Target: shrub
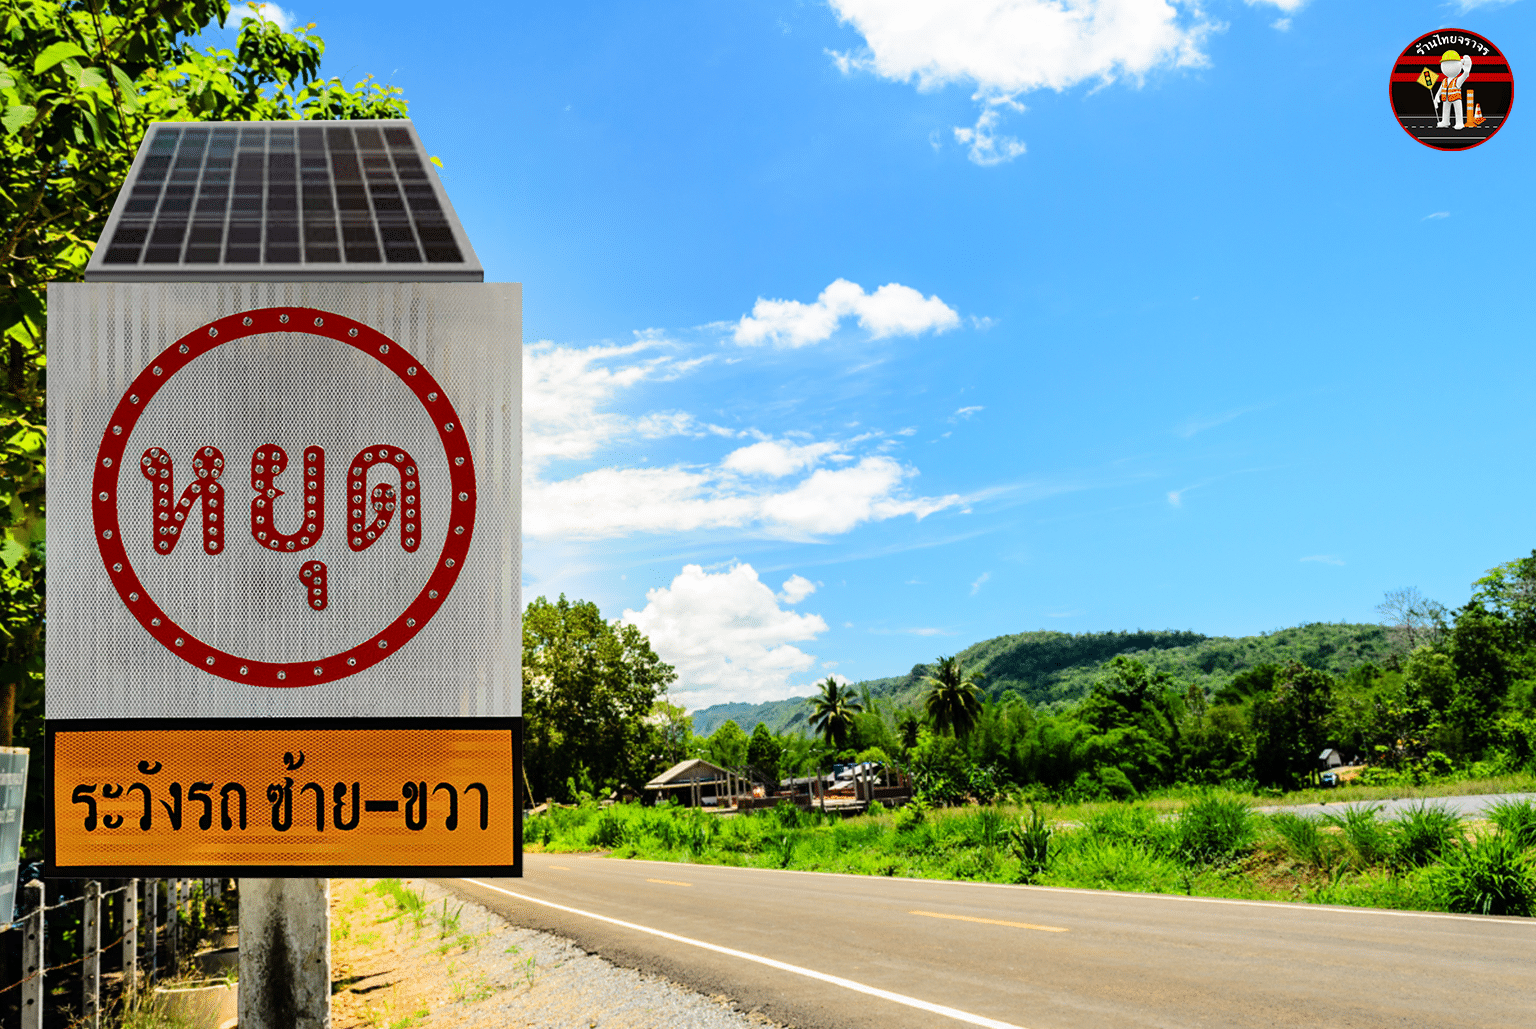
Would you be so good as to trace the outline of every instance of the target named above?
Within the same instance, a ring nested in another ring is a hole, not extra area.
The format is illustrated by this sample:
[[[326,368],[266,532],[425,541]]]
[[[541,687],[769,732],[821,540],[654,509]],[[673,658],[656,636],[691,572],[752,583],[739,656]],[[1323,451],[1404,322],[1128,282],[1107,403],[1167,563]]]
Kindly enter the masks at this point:
[[[1458,836],[1461,824],[1461,819],[1445,806],[1420,803],[1402,813],[1393,823],[1392,863],[1400,868],[1423,867],[1437,861]]]
[[[1175,824],[1172,843],[1177,852],[1195,860],[1208,861],[1231,857],[1251,846],[1256,835],[1254,818],[1246,802],[1237,797],[1213,792],[1202,796],[1185,808]]]
[[[1442,865],[1433,872],[1435,884],[1444,897],[1448,909],[1457,912],[1490,915],[1531,915],[1536,904],[1536,868],[1531,857],[1525,854],[1511,835],[1501,832],[1462,843],[1448,851]]]
[[[1491,806],[1487,812],[1488,816],[1498,827],[1501,833],[1510,836],[1521,849],[1536,846],[1536,802],[1529,800],[1507,800]]]

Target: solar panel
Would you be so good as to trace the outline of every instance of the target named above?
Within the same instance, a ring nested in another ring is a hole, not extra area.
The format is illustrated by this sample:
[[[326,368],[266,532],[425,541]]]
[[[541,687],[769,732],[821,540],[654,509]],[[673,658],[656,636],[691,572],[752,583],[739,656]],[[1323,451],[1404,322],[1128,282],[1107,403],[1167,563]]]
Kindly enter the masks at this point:
[[[86,281],[483,281],[483,271],[409,119],[337,122],[165,122],[153,124],[142,143],[86,271]]]

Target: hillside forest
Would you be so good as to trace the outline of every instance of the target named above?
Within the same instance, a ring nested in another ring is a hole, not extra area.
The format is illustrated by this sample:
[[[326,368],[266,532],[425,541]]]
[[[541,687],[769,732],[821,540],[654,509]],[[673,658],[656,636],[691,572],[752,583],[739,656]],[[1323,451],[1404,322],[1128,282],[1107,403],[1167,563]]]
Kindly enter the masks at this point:
[[[589,603],[531,603],[525,631],[525,705],[529,786],[536,797],[569,801],[619,788],[639,793],[647,779],[682,757],[699,756],[773,780],[860,759],[898,764],[912,772],[920,799],[939,804],[1004,797],[1066,801],[1128,798],[1179,785],[1210,785],[1261,793],[1297,788],[1311,782],[1328,747],[1367,767],[1360,779],[1385,785],[1454,776],[1496,775],[1536,768],[1536,553],[1489,569],[1460,608],[1447,608],[1408,589],[1386,595],[1382,624],[1311,624],[1253,637],[1213,638],[1191,632],[1027,633],[990,639],[901,676],[852,684],[827,679],[814,696],[761,705],[723,705],[689,714],[665,699],[675,675],[633,629],[608,626]],[[581,610],[582,632],[609,656],[592,662],[578,693],[590,699],[581,719],[561,714],[561,673],[579,667],[553,624]],[[581,745],[580,734],[608,718],[606,747]],[[635,676],[626,671],[624,652],[634,655]]]

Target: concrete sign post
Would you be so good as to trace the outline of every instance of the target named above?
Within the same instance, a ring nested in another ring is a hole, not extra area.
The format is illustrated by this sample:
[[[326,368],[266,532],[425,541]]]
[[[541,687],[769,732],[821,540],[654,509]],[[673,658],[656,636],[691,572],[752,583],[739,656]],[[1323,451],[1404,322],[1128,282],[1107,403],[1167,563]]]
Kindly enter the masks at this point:
[[[0,747],[0,910],[8,922],[16,910],[16,894],[19,865],[19,852],[23,825],[28,767],[30,754],[28,748]]]
[[[282,878],[242,888],[242,1026],[328,1025],[328,959],[326,875],[520,875],[521,628],[519,591],[521,287],[487,283],[408,122],[153,126],[82,283],[49,287],[48,869],[50,875]]]

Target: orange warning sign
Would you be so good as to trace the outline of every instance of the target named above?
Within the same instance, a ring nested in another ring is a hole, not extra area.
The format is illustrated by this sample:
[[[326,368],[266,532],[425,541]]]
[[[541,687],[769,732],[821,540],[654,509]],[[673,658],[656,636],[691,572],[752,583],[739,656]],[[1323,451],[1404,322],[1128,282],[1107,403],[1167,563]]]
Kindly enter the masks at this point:
[[[326,875],[401,873],[516,874],[518,733],[511,718],[303,722],[187,722],[151,727],[135,722],[49,722],[52,819],[49,844],[51,875],[213,874]]]

